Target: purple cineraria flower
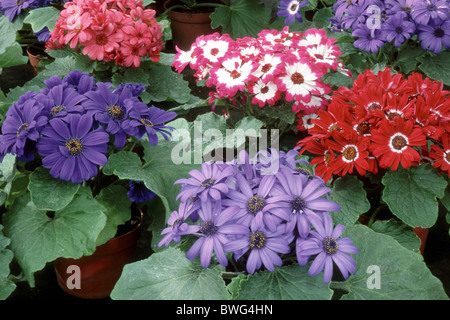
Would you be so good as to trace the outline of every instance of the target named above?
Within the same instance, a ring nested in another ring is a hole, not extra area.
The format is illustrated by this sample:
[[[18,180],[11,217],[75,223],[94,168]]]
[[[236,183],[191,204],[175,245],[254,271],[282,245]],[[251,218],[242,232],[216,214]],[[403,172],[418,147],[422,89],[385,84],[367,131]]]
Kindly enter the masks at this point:
[[[411,11],[411,15],[414,20],[417,24],[427,25],[431,21],[438,23],[443,21],[449,18],[449,13],[450,7],[446,0],[427,0],[425,1],[415,1],[412,6]]]
[[[339,211],[341,206],[323,197],[331,191],[330,188],[323,186],[323,181],[316,179],[310,180],[304,175],[295,175],[289,170],[283,169],[276,175],[281,188],[274,191],[274,194],[285,194],[289,196],[289,207],[284,208],[290,214],[290,218],[287,223],[286,227],[288,232],[292,232],[295,228],[302,238],[306,238],[309,234],[311,226],[309,219],[309,215],[317,215],[327,211]]]
[[[175,184],[183,184],[181,191],[177,197],[177,199],[181,197],[182,202],[199,197],[201,201],[205,202],[211,199],[218,200],[222,199],[222,194],[225,194],[230,190],[224,180],[233,174],[233,166],[228,166],[223,169],[221,169],[219,165],[214,163],[213,164],[204,162],[201,167],[201,171],[195,169],[190,171],[189,174],[192,178],[175,180]]]
[[[119,94],[124,90],[131,90],[131,92],[134,97],[138,97],[146,88],[146,86],[144,86],[141,84],[136,84],[129,83],[125,84],[121,84],[113,90],[113,93],[118,94]]]
[[[421,47],[424,49],[428,49],[437,55],[441,51],[443,45],[446,49],[450,49],[450,19],[437,24],[432,22],[428,25],[418,25],[418,40],[421,41]]]
[[[72,87],[77,90],[78,93],[83,94],[89,91],[95,90],[96,88],[96,82],[95,78],[89,75],[89,73],[85,72],[84,73],[78,70],[73,70],[68,74],[64,77],[62,81],[69,86]]]
[[[345,14],[342,18],[341,22],[343,27],[348,30],[350,29],[355,30],[359,29],[361,25],[365,25],[366,19],[367,10],[368,2],[366,1],[361,2],[363,3],[359,2],[355,5],[349,6],[345,12]]]
[[[245,235],[229,242],[224,246],[226,251],[233,252],[235,255],[235,259],[237,260],[248,251],[250,250],[246,265],[247,272],[252,274],[263,266],[268,270],[273,272],[276,266],[281,266],[283,262],[279,254],[286,254],[290,252],[289,242],[286,238],[285,226],[283,224],[279,224],[273,232],[268,230],[260,223],[255,223],[249,229],[248,227]]]
[[[92,115],[101,125],[106,127],[106,131],[115,136],[115,143],[116,147],[121,148],[126,144],[126,134],[123,128],[123,123],[128,117],[128,112],[133,105],[140,101],[136,98],[131,101],[132,95],[131,90],[122,90],[120,94],[114,94],[109,88],[109,84],[103,83],[97,83],[97,90],[85,93],[85,95],[88,99],[82,103],[83,106],[89,115]]]
[[[302,23],[302,16],[301,18],[300,8],[308,5],[308,1],[302,1],[302,2],[295,0],[282,0],[279,5],[277,15],[280,16],[285,17],[285,19],[284,23],[287,24],[291,24],[295,22],[295,19]]]
[[[124,121],[124,128],[127,133],[140,139],[146,134],[151,145],[157,145],[158,141],[157,133],[159,133],[163,136],[165,140],[170,140],[171,132],[174,128],[164,125],[168,122],[172,120],[177,116],[175,112],[167,112],[154,106],[148,107],[144,102],[134,103],[133,100],[128,100],[126,104],[133,104],[130,107],[129,119]]]
[[[2,10],[4,10],[3,14],[9,17],[9,21],[11,22],[13,21],[15,17],[20,15],[22,10],[27,8],[35,2],[32,0],[3,0],[1,6],[2,6]]]
[[[186,235],[193,234],[199,231],[200,227],[199,225],[188,225],[185,221],[190,215],[194,207],[188,202],[181,202],[178,210],[172,212],[167,222],[168,225],[169,226],[162,230],[161,234],[165,236],[158,242],[158,247],[161,247],[163,245],[168,246],[172,240],[178,243],[181,239],[181,236]]]
[[[139,203],[143,203],[148,201],[154,198],[155,197],[155,193],[154,193],[149,189],[146,186],[143,181],[129,181],[129,190],[127,193],[127,195],[132,202]]]
[[[356,6],[358,2],[358,0],[339,0],[335,2],[333,6],[333,10],[335,13],[336,18],[339,20],[344,14],[344,13],[349,7]]]
[[[45,128],[41,132],[42,136],[37,143],[37,149],[42,158],[43,167],[50,169],[50,173],[53,177],[74,183],[80,183],[93,177],[97,174],[98,170],[97,165],[104,166],[107,162],[106,154],[109,136],[102,127],[92,131],[93,123],[93,118],[89,115],[68,114],[66,122],[58,118],[53,118]]]
[[[241,208],[236,218],[240,223],[247,226],[253,225],[255,223],[263,224],[271,231],[275,231],[279,223],[289,219],[289,214],[282,207],[288,207],[289,196],[281,194],[273,196],[270,193],[276,181],[276,177],[272,175],[263,176],[257,188],[252,188],[249,183],[242,174],[237,174],[236,178],[239,191],[230,189],[227,194],[228,199],[221,200],[225,206],[233,206],[237,205]]]
[[[359,49],[367,52],[376,54],[378,51],[384,44],[380,37],[380,29],[369,29],[365,24],[361,24],[358,29],[357,29],[352,32],[352,36],[360,38],[354,41],[354,46]]]
[[[312,263],[308,272],[311,275],[316,275],[324,269],[324,282],[329,283],[332,277],[333,271],[333,262],[336,264],[345,279],[351,274],[356,273],[356,262],[349,254],[358,254],[358,248],[354,245],[352,240],[348,237],[340,238],[345,228],[342,224],[338,224],[334,229],[332,220],[329,214],[323,213],[323,220],[318,216],[312,214],[309,218],[316,231],[311,231],[311,237],[303,242],[300,242],[296,248],[297,257],[301,258],[303,264],[305,258],[317,255]]]
[[[40,132],[48,122],[48,118],[43,113],[43,105],[33,98],[35,95],[29,95],[29,99],[22,99],[21,102],[17,102],[9,108],[2,126],[2,135],[0,135],[0,153],[3,154],[9,153],[17,155],[18,158],[24,161],[29,161],[34,158],[35,144],[29,142],[37,142],[40,136]]]
[[[84,108],[80,105],[86,98],[85,96],[80,94],[73,88],[64,86],[62,84],[54,86],[48,90],[46,94],[42,93],[36,95],[35,99],[42,102],[45,107],[44,109],[48,118],[59,117],[64,117],[70,113],[78,113],[80,114],[84,112]]]
[[[412,5],[418,0],[386,0],[385,2],[388,7],[387,14],[392,15],[399,13],[405,18],[409,18],[411,15]]]
[[[403,15],[399,12],[389,18],[387,22],[383,26],[382,31],[384,35],[386,41],[389,42],[394,41],[394,47],[400,47],[402,43],[406,40],[410,39],[411,35],[415,33],[416,27],[414,23],[408,20],[403,19]]]
[[[239,211],[239,207],[230,207],[223,209],[220,201],[209,201],[201,203],[201,207],[198,211],[202,221],[196,234],[200,236],[200,237],[186,253],[186,257],[191,260],[200,254],[200,260],[202,267],[207,268],[210,263],[213,251],[219,263],[225,267],[228,265],[228,260],[223,246],[231,240],[227,237],[230,235],[240,235],[245,234],[248,230],[248,228],[242,225],[234,223],[235,214]]]

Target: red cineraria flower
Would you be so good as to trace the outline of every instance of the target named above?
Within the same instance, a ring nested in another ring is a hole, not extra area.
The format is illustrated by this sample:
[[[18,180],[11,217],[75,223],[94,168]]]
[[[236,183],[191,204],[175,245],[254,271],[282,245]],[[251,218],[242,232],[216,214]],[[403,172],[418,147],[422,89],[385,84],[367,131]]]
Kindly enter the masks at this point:
[[[358,136],[353,130],[351,135],[346,139],[341,135],[335,131],[332,134],[334,141],[329,139],[328,144],[331,148],[339,153],[336,159],[331,162],[330,165],[333,169],[333,173],[343,176],[348,173],[352,173],[355,167],[360,175],[365,175],[367,170],[369,170],[369,165],[367,161],[369,154],[368,150],[369,144],[368,138],[362,136]]]
[[[378,129],[373,130],[372,135],[372,143],[371,150],[374,156],[378,158],[379,164],[382,168],[387,168],[391,167],[391,170],[397,170],[399,163],[405,169],[410,167],[414,161],[418,161],[420,157],[419,153],[412,147],[426,145],[426,138],[420,127],[415,127],[413,121],[404,119],[400,117],[396,117],[393,121],[386,120],[382,120]]]
[[[437,168],[445,172],[447,172],[450,176],[450,134],[447,133],[442,136],[442,140],[443,148],[442,148],[437,145],[431,145],[431,150],[429,154],[429,157],[436,160],[433,164],[433,167]]]

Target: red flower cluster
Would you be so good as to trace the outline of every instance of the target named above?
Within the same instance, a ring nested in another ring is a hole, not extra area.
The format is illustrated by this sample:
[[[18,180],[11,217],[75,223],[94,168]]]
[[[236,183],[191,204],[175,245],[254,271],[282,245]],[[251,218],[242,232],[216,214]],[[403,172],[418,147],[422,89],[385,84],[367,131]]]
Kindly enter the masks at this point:
[[[443,90],[443,85],[415,73],[406,78],[400,74],[394,74],[387,68],[376,75],[369,69],[355,80],[352,88],[341,87],[332,95],[327,110],[319,110],[317,119],[311,121],[313,125],[308,131],[310,135],[298,142],[302,153],[306,151],[319,156],[312,159],[311,164],[316,165],[316,173],[327,181],[334,175],[343,176],[356,170],[362,176],[368,172],[377,173],[379,168],[394,170],[400,165],[405,169],[425,161],[432,163],[434,167],[450,174],[450,102],[449,91]]]
[[[88,55],[90,59],[108,62],[115,60],[116,65],[122,65],[128,67],[140,67],[141,57],[149,56],[154,61],[158,61],[160,52],[164,46],[161,29],[155,19],[155,11],[151,9],[144,9],[142,0],[74,0],[65,4],[56,23],[55,28],[51,33],[51,37],[45,45],[50,50],[58,48],[63,49],[67,44],[72,49],[80,49],[84,55]]]

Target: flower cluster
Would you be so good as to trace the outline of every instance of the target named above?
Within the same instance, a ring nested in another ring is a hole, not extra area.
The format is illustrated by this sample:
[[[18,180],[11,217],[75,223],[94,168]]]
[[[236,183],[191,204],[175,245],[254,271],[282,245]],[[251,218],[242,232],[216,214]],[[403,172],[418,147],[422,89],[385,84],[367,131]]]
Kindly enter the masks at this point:
[[[282,0],[278,6],[279,10],[277,11],[277,15],[283,17],[285,17],[285,24],[291,24],[295,22],[297,20],[298,22],[302,22],[303,20],[299,9],[308,5],[308,1],[287,0]]]
[[[450,106],[449,91],[445,91],[439,82],[424,78],[416,72],[406,78],[398,73],[393,73],[389,67],[375,75],[369,68],[355,80],[352,88],[341,87],[332,95],[328,110],[318,110],[319,118],[312,120],[313,125],[308,131],[310,135],[297,144],[303,148],[301,152],[308,151],[318,156],[311,160],[311,164],[317,165],[315,173],[327,181],[334,175],[346,175],[355,169],[362,176],[368,172],[377,173],[380,168],[396,171],[400,164],[404,169],[429,161],[435,167],[450,174]]]
[[[149,107],[137,97],[146,87],[134,84],[124,84],[115,88],[109,83],[98,82],[87,73],[75,70],[62,79],[58,76],[54,76],[43,82],[47,85],[38,92],[30,91],[25,94],[7,110],[0,137],[0,152],[1,160],[8,153],[15,154],[20,161],[28,162],[34,160],[37,153],[42,160],[42,166],[49,169],[53,177],[76,183],[86,181],[98,174],[98,166],[104,166],[108,160],[107,155],[110,138],[114,138],[115,148],[124,148],[128,136],[140,139],[146,134],[151,145],[157,145],[159,132],[167,140],[173,128],[164,125],[177,115],[173,112],[167,112],[153,106]]]
[[[323,184],[323,180],[300,169],[302,160],[297,160],[298,151],[280,152],[273,149],[269,152],[263,150],[252,160],[244,150],[233,163],[203,163],[200,170],[191,170],[189,179],[179,179],[174,183],[183,185],[179,194],[181,202],[178,210],[173,212],[168,221],[169,226],[161,232],[164,236],[158,245],[168,245],[172,241],[179,242],[184,235],[193,234],[199,237],[186,254],[188,260],[200,256],[201,265],[206,268],[210,265],[213,254],[219,263],[224,267],[228,266],[227,252],[233,253],[236,261],[245,260],[245,270],[251,274],[263,268],[274,272],[275,266],[281,266],[292,251],[299,264],[303,266],[313,259],[309,271],[309,275],[315,275],[324,270],[324,280],[327,284],[331,280],[334,261],[345,278],[356,271],[356,262],[349,254],[357,254],[358,250],[349,237],[340,238],[344,229],[344,225],[337,225],[334,229],[332,220],[327,211],[340,211],[339,205],[327,199],[330,189]],[[275,166],[280,170],[272,170]]]
[[[389,0],[385,1],[375,0],[366,1],[348,0],[338,0],[333,7],[335,17],[331,19],[334,30],[344,30],[351,31],[353,36],[358,38],[354,43],[355,47],[368,52],[375,53],[388,42],[393,42],[395,47],[399,47],[406,41],[416,35],[423,49],[437,53],[441,52],[443,45],[446,49],[450,49],[450,1],[446,0]]]
[[[103,0],[99,1],[85,0],[76,0],[66,3],[46,45],[49,50],[57,48],[61,49],[68,45],[72,49],[80,50],[84,55],[88,55],[90,59],[107,62],[114,61],[116,65],[135,68],[140,66],[141,58],[148,56],[154,61],[158,61],[160,52],[163,47],[162,31],[155,18],[155,11],[151,9],[145,9],[141,0]]]
[[[264,30],[259,33],[257,38],[247,37],[234,40],[227,34],[220,35],[216,33],[198,37],[187,52],[177,48],[177,53],[173,65],[179,73],[188,65],[194,70],[197,81],[205,79],[207,87],[215,87],[215,91],[209,93],[210,98],[209,102],[219,99],[229,99],[234,103],[239,102],[244,103],[248,101],[261,107],[288,102],[292,103],[292,110],[296,113],[302,110],[325,108],[326,102],[324,96],[331,92],[331,87],[320,79],[330,70],[342,70],[342,63],[338,60],[341,53],[335,43],[336,39],[328,38],[324,30],[312,29],[308,30],[304,33],[290,32],[287,26],[281,31],[273,30]]]

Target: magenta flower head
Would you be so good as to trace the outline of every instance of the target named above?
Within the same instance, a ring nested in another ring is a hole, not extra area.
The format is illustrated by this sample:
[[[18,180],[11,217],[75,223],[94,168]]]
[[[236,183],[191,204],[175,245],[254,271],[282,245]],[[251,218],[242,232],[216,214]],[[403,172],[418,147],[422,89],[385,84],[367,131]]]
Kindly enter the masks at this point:
[[[358,248],[354,245],[352,240],[348,237],[340,238],[345,228],[342,224],[338,224],[334,229],[332,219],[328,213],[323,213],[323,219],[316,215],[309,215],[309,219],[316,231],[310,231],[311,238],[303,242],[297,243],[296,252],[299,263],[308,257],[316,255],[311,265],[308,273],[311,275],[316,275],[324,269],[324,282],[329,283],[333,274],[333,263],[335,263],[341,272],[344,278],[347,279],[349,275],[356,273],[356,261],[348,254],[358,254]]]
[[[240,224],[235,223],[234,220],[235,214],[239,211],[239,207],[230,207],[223,209],[220,201],[207,201],[202,203],[198,212],[202,221],[199,229],[197,233],[200,237],[191,247],[186,254],[187,259],[192,259],[199,255],[202,267],[206,268],[209,266],[212,256],[213,250],[219,263],[225,267],[228,265],[228,259],[225,253],[224,245],[230,241],[229,236],[232,235],[241,235],[247,232],[248,228]]]
[[[182,184],[182,188],[177,198],[184,202],[198,197],[204,202],[211,199],[218,200],[222,199],[222,194],[226,193],[230,190],[225,182],[225,179],[232,175],[234,170],[232,166],[226,166],[223,170],[219,164],[203,163],[201,167],[201,171],[195,169],[190,171],[191,178],[185,179],[180,179],[174,182],[177,184]]]
[[[98,167],[106,165],[107,161],[106,153],[109,140],[109,135],[101,128],[93,130],[93,118],[89,115],[69,114],[64,120],[57,118],[50,120],[48,125],[41,132],[42,136],[37,143],[37,149],[39,154],[43,157],[42,161],[43,167],[50,169],[50,173],[53,177],[74,183],[80,183],[97,175]]]

